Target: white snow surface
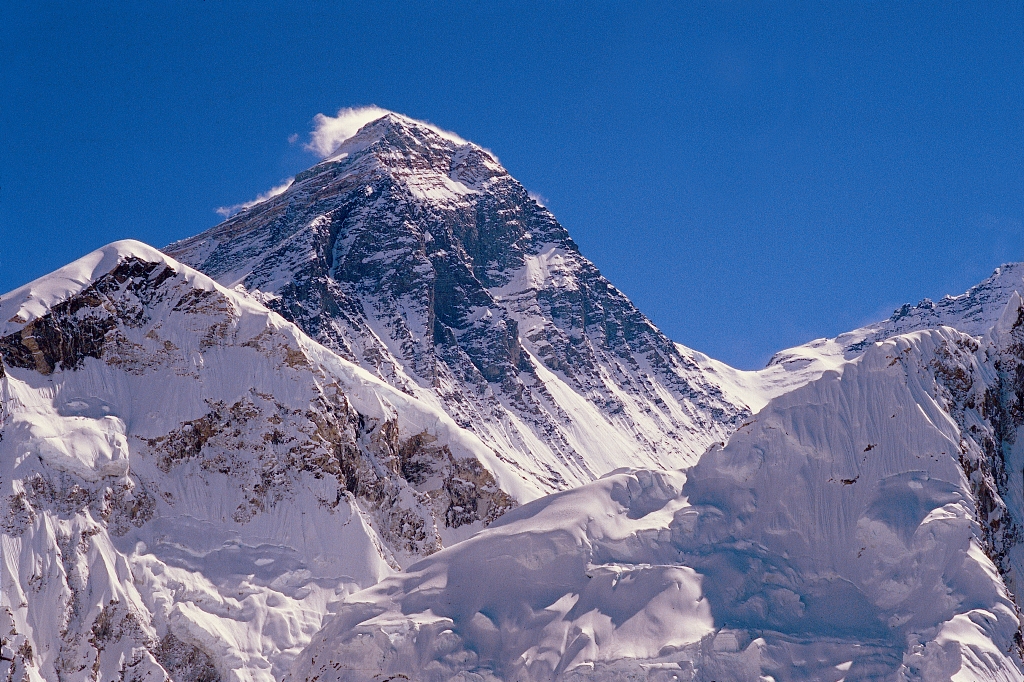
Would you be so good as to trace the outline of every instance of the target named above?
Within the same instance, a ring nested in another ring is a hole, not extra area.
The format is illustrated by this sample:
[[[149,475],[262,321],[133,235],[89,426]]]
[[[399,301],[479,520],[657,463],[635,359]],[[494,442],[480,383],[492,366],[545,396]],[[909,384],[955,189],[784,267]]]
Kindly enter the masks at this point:
[[[46,680],[127,679],[207,679],[196,666],[208,661],[222,680],[278,680],[330,611],[349,592],[372,585],[409,560],[380,533],[380,517],[369,513],[330,473],[334,461],[324,437],[332,412],[352,407],[373,436],[375,426],[394,419],[401,438],[424,433],[458,458],[476,458],[496,476],[501,487],[525,501],[539,496],[486,447],[444,414],[393,388],[313,342],[292,325],[241,292],[229,290],[142,243],[125,241],[110,245],[0,298],[3,334],[25,339],[31,324],[76,295],[92,295],[90,285],[132,260],[156,265],[149,274],[130,278],[124,287],[139,285],[137,299],[120,290],[64,319],[67,324],[88,322],[138,302],[141,321],[108,331],[102,357],[83,357],[78,367],[55,366],[47,373],[42,352],[35,353],[36,368],[5,366],[0,385],[0,500],[5,518],[0,527],[0,628],[3,632],[4,661],[14,679]],[[439,528],[443,542],[453,542],[481,527]],[[409,488],[402,493],[412,514],[425,497]],[[173,668],[190,654],[199,664]],[[145,300],[147,279],[157,294]],[[195,433],[203,449],[189,450]]]
[[[972,488],[959,458],[978,455],[950,412],[950,398],[937,364],[977,375],[986,355],[972,338],[948,327],[898,336],[867,348],[863,354],[772,400],[722,447],[710,449],[693,468],[678,472],[631,470],[522,506],[471,538],[347,598],[294,667],[292,680],[586,680],[1024,680],[1014,642],[1019,625],[1017,610],[985,550]]]

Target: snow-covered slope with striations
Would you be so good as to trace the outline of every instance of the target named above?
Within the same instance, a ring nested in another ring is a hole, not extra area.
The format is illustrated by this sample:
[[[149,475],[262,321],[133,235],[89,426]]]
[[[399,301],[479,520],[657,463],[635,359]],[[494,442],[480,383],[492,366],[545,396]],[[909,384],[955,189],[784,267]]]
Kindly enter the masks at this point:
[[[628,471],[521,507],[477,535],[348,598],[297,661],[293,681],[396,679],[608,680],[615,679],[702,680],[1023,680],[1018,610],[1005,585],[1019,582],[1020,450],[1016,436],[1024,423],[1018,367],[1024,364],[1024,316],[1019,297],[1012,297],[996,329],[982,341],[947,327],[896,336],[770,402],[721,447],[713,448],[685,472]]]
[[[248,209],[207,232],[167,247],[164,251],[230,286],[241,284],[323,344],[403,390],[438,405],[491,446],[528,481],[550,492],[583,483],[624,464],[672,468],[693,462],[710,443],[724,439],[749,413],[745,406],[729,401],[715,383],[709,382],[689,351],[677,348],[585,259],[564,229],[485,149],[439,134],[428,126],[393,113],[368,123],[324,161],[296,177],[288,190]]]
[[[139,242],[118,242],[0,298],[0,675],[13,680],[203,680],[269,680],[278,678],[344,594],[371,585],[403,565],[468,535],[516,504],[540,494],[447,416],[344,361],[248,296],[228,289]]]

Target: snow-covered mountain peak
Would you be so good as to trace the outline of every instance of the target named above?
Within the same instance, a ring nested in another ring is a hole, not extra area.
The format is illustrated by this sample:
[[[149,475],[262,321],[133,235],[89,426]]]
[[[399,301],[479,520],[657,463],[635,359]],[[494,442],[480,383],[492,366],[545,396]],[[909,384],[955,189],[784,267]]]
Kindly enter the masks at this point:
[[[905,306],[884,322],[780,352],[764,370],[744,373],[670,341],[584,258],[564,228],[483,148],[402,115],[378,110],[334,134],[323,161],[226,222],[161,252],[131,240],[110,245],[0,298],[0,635],[0,675],[13,679],[280,680],[290,668],[298,679],[376,679],[385,671],[412,679],[751,679],[1020,680],[1019,594],[1024,593],[1024,302],[1024,264],[1009,264],[963,295]],[[339,614],[300,655],[331,611]]]
[[[998,345],[1021,326],[1022,307],[1024,307],[1024,302],[1018,290],[1014,290],[996,322],[986,334],[986,339],[989,343]]]
[[[711,442],[722,439],[748,412],[706,377],[687,349],[677,348],[584,258],[566,230],[486,150],[403,116],[384,113],[348,136],[327,160],[300,174],[286,191],[197,236],[166,247],[166,252],[231,287],[240,284],[320,342],[402,390],[442,407],[523,471],[524,478],[548,491],[588,481],[624,464],[679,465],[693,461]]]
[[[377,142],[384,140],[391,146],[399,148],[410,148],[421,145],[425,145],[437,148],[448,147],[457,148],[477,146],[456,135],[425,122],[420,121],[392,112],[387,112],[380,117],[365,124],[350,137],[340,140],[334,150],[325,157],[324,161],[332,161],[357,152]]]
[[[0,636],[10,679],[199,680],[271,680],[278,676],[321,623],[330,603],[441,547],[467,536],[517,503],[542,493],[441,411],[399,391],[325,349],[244,292],[229,289],[142,243],[126,241],[109,245],[0,299],[7,325],[0,339],[0,581]]]
[[[366,124],[351,137],[344,140],[324,161],[296,176],[295,183],[301,183],[326,173],[336,176],[358,176],[380,169],[402,184],[417,199],[435,202],[457,203],[465,195],[482,191],[493,178],[507,178],[508,174],[491,153],[478,146],[429,124],[394,113],[387,113],[381,117]]]

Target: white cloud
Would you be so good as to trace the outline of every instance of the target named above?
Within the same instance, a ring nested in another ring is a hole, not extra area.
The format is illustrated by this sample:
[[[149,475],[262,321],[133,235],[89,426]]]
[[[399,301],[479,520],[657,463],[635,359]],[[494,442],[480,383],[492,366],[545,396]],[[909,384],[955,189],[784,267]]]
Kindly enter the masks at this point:
[[[317,154],[322,158],[328,157],[346,140],[355,135],[358,130],[370,122],[394,113],[375,105],[360,107],[343,108],[333,117],[320,113],[314,117],[314,128],[310,136],[310,141],[305,145],[306,149]],[[467,141],[455,134],[423,121],[416,121],[439,135],[458,144],[466,144]]]
[[[543,207],[547,207],[548,200],[542,195],[538,193],[534,192],[528,192],[529,197],[535,201],[538,204]]]
[[[281,184],[259,195],[253,200],[242,203],[229,206],[216,208],[215,212],[226,218],[230,217],[257,204],[279,195],[286,191],[292,185],[293,179],[289,178]]]

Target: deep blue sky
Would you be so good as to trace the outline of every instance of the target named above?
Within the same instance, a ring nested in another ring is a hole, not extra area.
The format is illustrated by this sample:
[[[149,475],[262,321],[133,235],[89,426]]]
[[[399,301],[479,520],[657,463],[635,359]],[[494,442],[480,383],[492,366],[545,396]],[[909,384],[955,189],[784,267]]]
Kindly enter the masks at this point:
[[[5,0],[0,8],[0,291],[9,290],[114,239],[132,237],[160,246],[217,223],[214,208],[250,199],[317,160],[302,148],[315,114],[372,103],[441,125],[491,149],[527,188],[542,195],[591,260],[672,338],[741,367],[761,366],[775,350],[888,316],[896,305],[965,290],[1003,261],[1024,260],[1024,3],[738,2],[686,3],[345,3],[259,2],[63,3]]]

